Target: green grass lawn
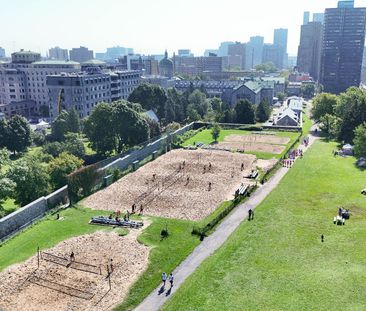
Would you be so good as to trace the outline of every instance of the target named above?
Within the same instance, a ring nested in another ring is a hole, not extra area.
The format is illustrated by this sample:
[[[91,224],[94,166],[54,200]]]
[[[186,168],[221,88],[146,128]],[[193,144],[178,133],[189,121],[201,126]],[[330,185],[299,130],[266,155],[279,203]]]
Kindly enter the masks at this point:
[[[164,310],[303,310],[366,310],[366,215],[365,196],[360,195],[360,190],[366,186],[366,173],[354,167],[355,158],[332,157],[332,151],[336,145],[319,141],[305,154],[304,159],[298,161],[277,187],[256,210],[255,220],[251,222],[245,221],[218,251],[203,263],[200,267],[183,285],[166,305]],[[352,214],[345,226],[337,226],[332,223],[340,205],[350,209]],[[321,242],[320,237],[324,233],[325,243]]]
[[[195,144],[193,143],[199,143],[210,144],[214,142],[211,133],[211,129],[205,129],[195,135],[183,143],[183,146],[190,146]],[[220,142],[224,141],[225,137],[232,135],[252,135],[250,131],[234,129],[230,130],[222,129],[219,136],[218,141]],[[287,152],[287,148],[280,154],[275,154],[263,152],[255,152],[249,151],[244,153],[253,154],[262,159],[280,158]],[[289,146],[299,137],[300,133],[298,132],[285,132],[280,131],[276,132],[276,137],[286,137],[291,139],[287,146]]]
[[[153,223],[139,237],[140,242],[152,247],[149,259],[149,265],[147,269],[130,290],[128,295],[123,304],[115,309],[118,310],[131,310],[135,307],[152,291],[158,286],[161,281],[161,274],[164,270],[168,274],[176,268],[193,250],[199,243],[198,237],[191,234],[193,223],[187,221],[168,219],[157,218],[153,217]],[[161,239],[160,233],[167,223],[169,235],[167,239]]]

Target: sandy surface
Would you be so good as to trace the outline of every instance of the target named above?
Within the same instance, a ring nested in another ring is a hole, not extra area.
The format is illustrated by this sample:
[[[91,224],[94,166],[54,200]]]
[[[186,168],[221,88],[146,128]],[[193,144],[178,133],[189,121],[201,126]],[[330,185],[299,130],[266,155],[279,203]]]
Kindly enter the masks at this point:
[[[286,145],[290,140],[289,138],[285,137],[280,137],[273,135],[248,134],[250,135],[229,135],[225,137],[224,141],[233,142],[249,142],[262,143],[273,144]]]
[[[243,152],[264,152],[269,153],[278,154],[282,153],[285,149],[287,144],[290,140],[289,138],[270,135],[250,134],[248,135],[229,135],[225,137],[224,141],[214,145],[216,147],[214,148],[231,150]]]
[[[268,159],[270,160],[257,159],[256,162],[256,166],[265,171],[267,171],[271,169],[271,168],[275,166],[278,161],[277,159]]]
[[[250,152],[248,151],[257,152],[264,152],[268,153],[279,154],[283,152],[285,150],[286,146],[281,145],[265,144],[265,143],[237,142],[224,141],[216,144],[214,146],[219,149],[225,149],[243,152]]]
[[[212,213],[223,201],[233,197],[235,190],[239,188],[241,183],[248,183],[245,178],[254,167],[255,156],[224,151],[192,150],[184,150],[180,149],[172,151],[145,165],[133,173],[129,174],[107,188],[92,195],[83,201],[83,205],[91,208],[115,211],[119,210],[124,211],[131,210],[132,204],[136,203],[138,212],[141,203],[145,214],[164,217],[191,220],[200,220]],[[185,160],[187,165],[169,182],[161,182],[165,178],[176,171]],[[141,200],[136,199],[144,193],[150,193]],[[241,163],[244,163],[244,171],[241,171]],[[212,190],[208,191],[210,181],[212,185]],[[208,169],[210,162],[212,166],[211,170]],[[157,175],[153,182],[153,174]],[[203,172],[206,165],[206,173]],[[189,175],[189,183],[186,182]]]
[[[111,310],[125,298],[129,288],[148,266],[149,248],[137,242],[136,238],[141,230],[132,230],[127,236],[121,237],[115,233],[102,231],[69,239],[46,251],[46,252],[68,258],[73,250],[76,261],[84,262],[101,268],[102,275],[85,272],[42,260],[39,269],[35,271],[37,267],[37,255],[24,262],[10,267],[0,274],[0,310],[13,311],[25,310],[29,311],[68,310]],[[111,276],[112,289],[108,292],[109,287],[107,277],[107,264],[109,263],[112,258],[114,270]],[[81,268],[86,267],[77,263],[74,267]],[[65,290],[68,294],[60,292]],[[70,296],[72,294],[78,297]]]

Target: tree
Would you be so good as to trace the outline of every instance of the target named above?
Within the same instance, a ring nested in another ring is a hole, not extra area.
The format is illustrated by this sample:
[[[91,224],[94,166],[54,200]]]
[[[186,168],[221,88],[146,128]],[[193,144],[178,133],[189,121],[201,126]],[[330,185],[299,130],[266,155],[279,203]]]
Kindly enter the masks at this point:
[[[161,129],[159,123],[155,120],[148,117],[144,117],[149,128],[150,138],[156,137],[160,135],[161,133]]]
[[[356,87],[353,87],[348,89],[345,93],[342,93],[339,97],[339,102],[335,109],[335,113],[340,119],[339,135],[338,138],[340,141],[351,142],[354,138],[354,132],[355,128],[362,124],[362,123],[366,121],[366,92]]]
[[[10,179],[6,177],[2,176],[0,176],[0,208],[2,202],[9,197],[10,197],[14,194],[13,193],[15,187],[15,183]]]
[[[164,119],[164,123],[167,124],[173,122],[179,122],[179,123],[183,122],[186,117],[184,99],[184,97],[182,93],[177,91],[175,88],[171,88],[167,90],[167,100],[165,103]]]
[[[262,122],[264,122],[268,120],[271,114],[271,108],[269,104],[266,100],[262,101],[261,101],[256,108],[256,117],[257,121]]]
[[[218,139],[220,134],[221,128],[218,124],[214,124],[211,130],[211,134],[213,139],[214,139],[214,140],[216,143]]]
[[[67,175],[68,175],[81,167],[84,161],[80,159],[69,153],[63,152],[58,157],[53,159],[49,164],[48,170],[54,190],[55,189],[59,188],[67,184]]]
[[[68,115],[67,111],[63,110],[53,122],[51,126],[52,134],[52,139],[56,141],[63,141],[66,133],[69,132],[68,124],[67,121]]]
[[[277,95],[279,102],[283,102],[286,96],[285,93],[281,92],[277,93]]]
[[[79,133],[80,131],[80,120],[78,114],[74,108],[73,108],[68,111],[64,110],[63,110],[54,121],[51,126],[52,132],[52,136],[53,140],[58,141],[63,141],[65,138],[66,133],[72,132],[75,133]]]
[[[133,90],[131,94],[129,95],[128,100],[129,102],[141,104],[142,108],[146,110],[154,110],[160,119],[164,117],[164,109],[167,98],[166,94],[163,88],[157,85],[154,85],[143,83]]]
[[[242,124],[255,124],[255,110],[254,105],[249,102],[249,101],[245,99],[246,100],[241,100],[237,103],[235,107],[236,115],[236,122]]]
[[[338,103],[338,99],[336,95],[331,94],[327,93],[323,93],[318,95],[317,95],[313,101],[312,113],[312,117],[317,121],[319,122],[321,118],[327,114],[332,115],[335,113],[335,109]]]
[[[132,109],[128,102],[122,100],[108,104],[104,103],[98,104],[85,122],[85,126],[84,130],[86,135],[89,139],[92,147],[98,154],[105,155],[112,154],[114,151],[119,153],[124,149],[147,140],[149,137],[149,127],[145,118],[139,113]]]
[[[2,171],[2,168],[6,165],[10,163],[9,152],[6,148],[2,148],[1,150],[0,148],[0,175]]]
[[[73,108],[72,108],[68,111],[67,122],[68,132],[77,133],[81,132],[80,131],[80,120],[79,115],[75,109]]]
[[[22,152],[26,151],[29,146],[30,146],[32,142],[31,137],[31,130],[29,125],[27,121],[23,116],[16,115],[7,121],[7,135],[8,135],[6,148],[15,153],[18,152]]]
[[[132,109],[128,107],[126,101],[118,101],[111,104],[113,117],[112,118],[112,125],[114,129],[114,134],[116,138],[116,145],[115,149],[119,154],[124,149],[148,140],[150,134],[148,125],[145,118],[138,113]]]
[[[302,96],[306,98],[310,98],[314,97],[315,93],[315,86],[312,82],[311,84],[305,84],[301,86],[301,92]]]
[[[260,65],[255,66],[256,71],[273,72],[277,71],[277,69],[273,62],[265,62],[267,63],[258,64]]]
[[[41,105],[39,108],[39,112],[41,116],[41,117],[46,118],[48,118],[50,116],[49,113],[50,111],[49,106],[45,105]]]
[[[113,120],[112,122],[113,117],[112,108],[110,104],[106,103],[99,103],[94,109],[91,114],[84,123],[84,131],[87,137],[89,138],[92,149],[96,151],[99,154],[106,155],[110,155],[115,149],[115,142],[114,129],[112,128]]]
[[[355,129],[354,133],[355,137],[353,141],[354,145],[354,152],[355,156],[360,157],[365,157],[366,155],[366,122],[364,122],[364,123],[360,125]]]
[[[337,116],[329,114],[326,114],[320,118],[319,122],[320,122],[319,126],[322,131],[322,133],[324,133],[328,139],[332,139],[337,138],[339,134],[340,120]]]
[[[24,157],[21,159],[16,161],[12,166],[10,170],[7,175],[16,185],[14,191],[14,197],[17,203],[23,206],[33,201],[38,198],[47,194],[50,190],[49,180],[49,175],[46,170],[45,166],[33,158],[29,157]]]
[[[80,158],[84,157],[85,153],[85,148],[82,137],[79,133],[69,132],[65,134],[65,140],[63,143],[63,147],[62,152],[66,152]]]
[[[189,104],[187,109],[194,110],[197,112],[200,117],[201,118],[205,118],[204,117],[207,113],[211,107],[210,108],[210,103],[207,99],[205,94],[198,90],[194,90],[192,94],[190,94],[188,98]]]

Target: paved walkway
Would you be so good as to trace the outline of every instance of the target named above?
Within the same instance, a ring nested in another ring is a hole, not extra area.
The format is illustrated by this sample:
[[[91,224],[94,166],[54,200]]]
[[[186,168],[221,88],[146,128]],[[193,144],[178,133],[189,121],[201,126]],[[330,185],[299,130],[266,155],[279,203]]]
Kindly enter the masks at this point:
[[[204,239],[184,261],[173,271],[174,279],[174,287],[169,295],[166,294],[167,290],[159,295],[159,292],[161,285],[152,292],[134,311],[158,311],[171,296],[192,273],[199,267],[202,262],[216,251],[220,247],[221,247],[233,232],[248,216],[248,210],[250,209],[254,210],[268,195],[272,190],[276,188],[279,183],[289,169],[282,166],[273,176],[270,180],[254,192],[248,200],[234,209],[232,213],[228,215],[210,236]],[[301,148],[305,151],[310,147],[317,137],[310,135],[309,144],[306,149],[303,145]],[[166,288],[169,289],[168,281]]]

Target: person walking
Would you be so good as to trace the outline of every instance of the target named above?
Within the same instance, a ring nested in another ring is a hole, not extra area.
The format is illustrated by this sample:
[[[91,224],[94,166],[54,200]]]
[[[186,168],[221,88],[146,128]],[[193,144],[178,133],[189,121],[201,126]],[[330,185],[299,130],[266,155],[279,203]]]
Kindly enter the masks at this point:
[[[162,276],[163,287],[165,287],[166,282],[167,278],[167,274],[164,272],[163,271]]]
[[[250,222],[252,215],[253,212],[252,209],[249,209],[248,214],[248,219]]]
[[[173,286],[174,278],[172,273],[171,272],[169,276],[170,288],[174,287]]]

